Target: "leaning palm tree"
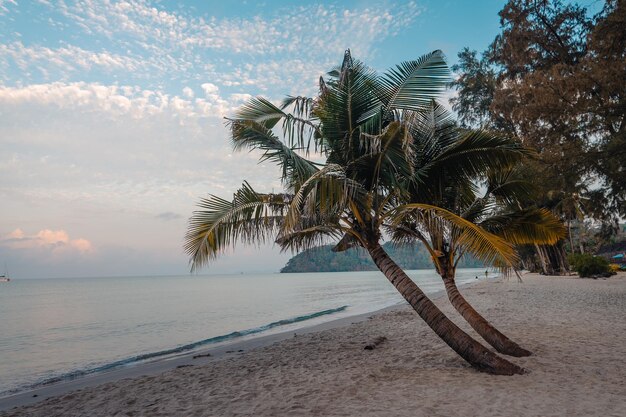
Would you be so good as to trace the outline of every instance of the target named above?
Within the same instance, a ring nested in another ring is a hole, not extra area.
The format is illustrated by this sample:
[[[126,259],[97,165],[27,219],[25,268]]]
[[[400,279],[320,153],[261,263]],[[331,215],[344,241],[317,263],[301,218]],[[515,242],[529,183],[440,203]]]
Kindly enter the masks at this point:
[[[408,185],[415,180],[414,142],[409,129],[402,119],[403,112],[419,112],[447,85],[448,69],[438,50],[415,61],[405,62],[381,77],[351,56],[348,50],[341,66],[330,72],[327,80],[320,79],[320,94],[314,99],[301,97],[289,98],[279,107],[264,99],[257,98],[244,105],[229,123],[234,147],[262,150],[262,159],[274,161],[280,165],[286,193],[280,195],[256,193],[246,182],[230,202],[211,195],[199,204],[203,210],[195,211],[190,220],[185,246],[194,270],[238,242],[260,242],[273,239],[285,250],[302,250],[334,238],[338,247],[360,246],[368,252],[377,266],[424,321],[458,354],[477,369],[496,374],[522,373],[523,369],[501,358],[473,339],[447,318],[381,247],[383,225],[394,223],[394,218],[417,211],[456,231],[461,242],[487,247],[511,262],[515,257],[513,248],[505,241],[447,210],[428,204],[403,205]],[[325,157],[325,164],[315,164],[306,158],[311,148]],[[282,140],[274,133],[274,129],[282,131]]]
[[[416,148],[416,181],[408,188],[410,201],[416,203],[430,203],[446,209],[475,224],[482,229],[495,234],[516,245],[529,244],[553,244],[564,236],[565,230],[560,221],[547,211],[534,208],[521,209],[520,202],[528,197],[530,190],[529,184],[514,177],[515,168],[530,152],[511,139],[493,135],[484,131],[470,131],[458,129],[449,112],[433,101],[426,111],[414,114],[407,120]],[[424,245],[431,255],[435,268],[442,278],[449,300],[455,308],[476,331],[499,352],[513,356],[527,356],[531,353],[508,338],[491,324],[471,306],[458,290],[455,280],[456,268],[463,255],[470,254],[485,261],[494,261],[504,269],[512,267],[509,261],[492,248],[459,241],[459,232],[417,211],[412,211],[388,228],[397,242],[419,242]],[[476,185],[480,178],[484,179],[485,185],[483,193]]]

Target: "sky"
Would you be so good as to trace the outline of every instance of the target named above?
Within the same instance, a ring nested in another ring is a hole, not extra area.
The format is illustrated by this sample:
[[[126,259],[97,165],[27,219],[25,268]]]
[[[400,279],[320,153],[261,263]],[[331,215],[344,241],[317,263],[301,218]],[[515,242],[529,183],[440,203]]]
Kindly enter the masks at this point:
[[[190,267],[182,247],[187,221],[199,199],[211,193],[229,199],[245,179],[258,191],[280,191],[279,170],[272,165],[257,164],[257,153],[232,153],[223,119],[250,97],[260,95],[277,102],[287,95],[315,95],[318,77],[340,63],[345,49],[381,72],[401,62],[441,48],[452,65],[463,46],[483,51],[499,31],[498,13],[505,1],[391,1],[371,0],[323,2],[294,1],[0,0],[0,275],[5,263],[12,278],[27,278],[187,274]],[[260,248],[239,246],[202,270],[203,274],[277,272],[292,255],[269,245]]]

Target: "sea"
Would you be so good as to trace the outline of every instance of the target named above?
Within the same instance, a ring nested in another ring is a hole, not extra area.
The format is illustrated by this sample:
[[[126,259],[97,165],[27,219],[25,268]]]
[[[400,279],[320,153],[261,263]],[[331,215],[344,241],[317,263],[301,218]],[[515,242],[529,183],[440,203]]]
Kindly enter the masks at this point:
[[[160,276],[132,277],[34,279],[15,279],[7,283],[0,283],[0,397],[47,384],[163,358],[217,345],[278,332],[291,331],[344,317],[375,311],[405,301],[379,271],[359,272]],[[427,295],[444,289],[441,280],[433,270],[406,271]],[[484,269],[459,269],[456,276],[459,284],[475,281],[477,277],[484,279]]]

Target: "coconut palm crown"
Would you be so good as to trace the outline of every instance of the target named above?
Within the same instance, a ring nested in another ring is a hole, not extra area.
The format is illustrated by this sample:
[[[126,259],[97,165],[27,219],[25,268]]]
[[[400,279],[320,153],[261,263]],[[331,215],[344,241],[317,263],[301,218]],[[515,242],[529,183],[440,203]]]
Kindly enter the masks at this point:
[[[441,207],[514,244],[553,244],[564,236],[565,230],[560,220],[547,211],[534,207],[520,208],[530,195],[532,186],[526,182],[519,179],[516,171],[521,160],[519,155],[534,156],[530,150],[522,148],[516,141],[506,137],[495,137],[480,131],[469,131],[458,128],[448,111],[434,101],[426,110],[416,115],[410,125],[416,151],[416,176],[419,180],[409,184],[407,192],[411,203],[429,203]],[[412,211],[403,217],[397,217],[389,232],[397,242],[421,242],[430,253],[436,269],[443,279],[449,299],[456,309],[484,339],[502,353],[514,356],[529,356],[530,352],[522,348],[502,334],[485,319],[463,298],[455,284],[455,272],[458,263],[465,253],[484,258],[484,252],[493,252],[490,247],[482,248],[462,241],[458,229],[417,211]],[[514,266],[494,252],[495,263],[505,270]],[[482,189],[476,185],[483,181]]]

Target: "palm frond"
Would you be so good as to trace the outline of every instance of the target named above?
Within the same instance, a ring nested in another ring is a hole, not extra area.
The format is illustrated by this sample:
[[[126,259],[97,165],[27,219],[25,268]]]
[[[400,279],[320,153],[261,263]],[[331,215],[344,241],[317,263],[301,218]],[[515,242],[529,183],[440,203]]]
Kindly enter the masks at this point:
[[[308,178],[296,192],[286,212],[283,233],[289,233],[298,228],[298,224],[311,218],[327,218],[332,215],[337,215],[346,209],[348,201],[364,193],[360,184],[346,177],[344,168],[338,165],[328,164]]]
[[[489,171],[506,169],[526,158],[534,154],[532,150],[524,147],[512,139],[481,130],[463,132],[456,142],[447,147],[434,159],[420,167],[421,176],[425,170],[438,173],[443,169],[453,177],[461,178],[465,177],[474,178],[486,175]]]
[[[288,146],[275,136],[271,130],[260,124],[252,121],[236,120],[230,120],[230,125],[232,144],[234,150],[249,149],[257,149],[263,151],[260,161],[264,161],[268,160],[277,164],[282,170],[281,177],[283,181],[287,183],[288,187],[293,187],[294,184],[301,183],[318,171],[314,163],[299,155],[297,148],[293,148]]]
[[[379,132],[361,122],[361,115],[369,112],[375,107],[378,100],[373,91],[373,87],[377,82],[378,75],[372,70],[359,61],[351,59],[344,62],[341,71],[336,75],[340,78],[331,78],[326,84],[326,90],[317,102],[312,114],[320,122],[320,135],[324,151],[332,155],[331,163],[342,163],[354,157],[359,155],[359,137],[361,132],[378,134]]]
[[[298,117],[309,117],[312,109],[315,103],[315,99],[309,97],[301,96],[288,96],[282,101],[281,108],[283,111],[288,108],[293,108],[293,114]]]
[[[327,218],[323,219],[317,219],[308,225],[302,223],[302,227],[280,235],[276,242],[280,245],[282,252],[287,251],[298,252],[328,243],[332,240],[338,240],[342,233],[341,228],[338,223],[333,224],[333,221]]]
[[[332,249],[333,252],[342,252],[357,246],[359,245],[359,241],[353,235],[349,233],[345,233],[340,240]]]
[[[226,119],[228,125],[234,122],[243,123],[253,122],[270,131],[276,127],[282,119],[282,133],[288,145],[303,150],[309,151],[312,141],[317,146],[314,140],[319,134],[318,128],[311,118],[311,111],[314,104],[314,99],[306,97],[299,96],[297,97],[287,97],[283,102],[280,108],[278,107],[265,98],[259,97],[252,98],[242,105],[236,112],[234,117]],[[291,108],[293,113],[284,111],[287,108]]]
[[[535,187],[529,181],[522,179],[521,167],[517,165],[506,169],[492,169],[486,174],[485,184],[487,187],[486,197],[493,197],[500,206],[509,206],[513,205],[518,206],[522,203],[531,200]]]
[[[367,190],[376,185],[383,185],[387,187],[397,186],[400,181],[409,179],[413,177],[413,140],[405,125],[399,122],[391,122],[380,135],[373,135],[361,134],[360,141],[361,156],[355,158],[348,163],[347,174],[362,183]]]
[[[458,141],[461,131],[457,126],[453,116],[446,108],[434,100],[431,100],[428,106],[419,111],[404,111],[402,119],[408,126],[426,160],[433,158],[446,148]]]
[[[423,109],[429,104],[431,100],[439,96],[445,89],[450,80],[450,72],[442,52],[437,50],[412,61],[404,62],[389,70],[381,79],[380,100],[387,109],[397,109],[418,111]]]
[[[511,180],[509,181],[495,185],[490,191],[499,204],[504,205],[510,205],[530,199],[534,190],[533,184],[530,183],[524,180]]]
[[[268,100],[262,97],[253,97],[241,106],[240,106],[232,120],[253,121],[263,126],[268,129],[272,129],[286,114],[282,109],[276,106]]]
[[[446,209],[427,204],[413,203],[399,206],[396,210],[390,213],[389,218],[390,223],[395,227],[410,222],[412,217],[418,227],[424,227],[432,239],[438,240],[432,243],[433,249],[439,249],[445,240],[455,242],[457,246],[472,254],[478,259],[488,264],[499,264],[512,265],[517,259],[514,248],[504,239],[489,232]]]
[[[497,206],[493,200],[489,198],[484,197],[480,197],[475,199],[471,204],[464,208],[460,214],[462,217],[471,222],[476,223],[493,211]]]
[[[287,208],[291,200],[291,196],[283,194],[263,194],[255,192],[248,183],[244,182],[242,186],[234,195],[233,200],[229,201],[214,195],[201,199],[198,205],[201,210],[194,211],[189,221],[184,241],[185,252],[190,256],[191,269],[194,271],[203,266],[210,260],[215,258],[229,247],[233,247],[239,241],[246,243],[263,243],[277,234],[280,224],[283,220],[283,213]]]
[[[544,209],[531,208],[523,210],[516,210],[511,212],[494,215],[489,217],[479,224],[480,227],[496,235],[500,236],[509,242],[516,245],[533,244],[540,244],[553,245],[559,240],[566,237],[566,229],[562,222],[548,210]]]

